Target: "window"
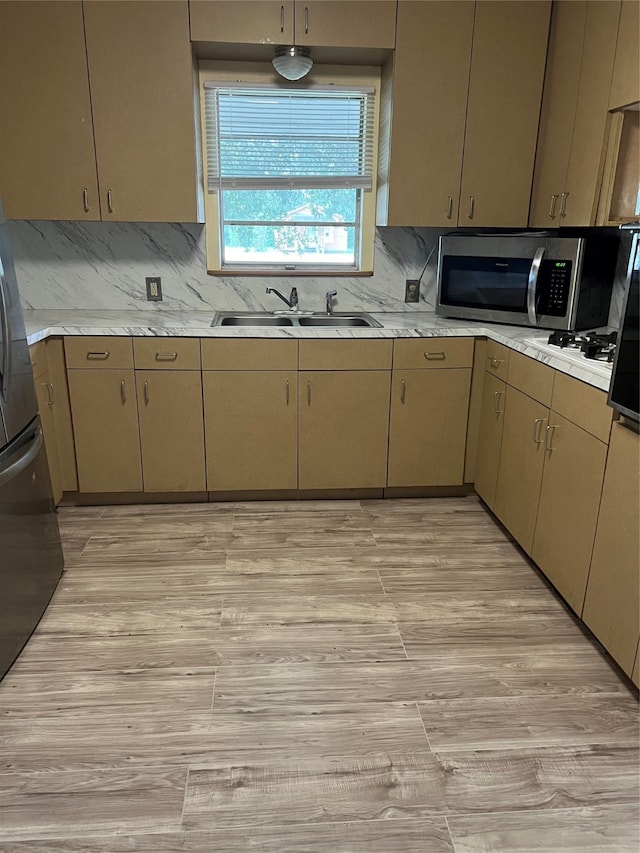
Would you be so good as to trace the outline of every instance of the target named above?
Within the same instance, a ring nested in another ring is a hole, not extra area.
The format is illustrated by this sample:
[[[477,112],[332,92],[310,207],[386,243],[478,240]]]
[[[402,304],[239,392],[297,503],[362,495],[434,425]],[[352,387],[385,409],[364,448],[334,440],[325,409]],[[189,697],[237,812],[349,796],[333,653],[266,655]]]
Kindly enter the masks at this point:
[[[376,130],[375,86],[362,84],[314,82],[308,84],[264,83],[248,80],[229,82],[215,78],[215,72],[203,78],[204,132],[206,158],[207,226],[208,267],[210,271],[299,274],[324,272],[352,274],[372,271],[375,202]]]

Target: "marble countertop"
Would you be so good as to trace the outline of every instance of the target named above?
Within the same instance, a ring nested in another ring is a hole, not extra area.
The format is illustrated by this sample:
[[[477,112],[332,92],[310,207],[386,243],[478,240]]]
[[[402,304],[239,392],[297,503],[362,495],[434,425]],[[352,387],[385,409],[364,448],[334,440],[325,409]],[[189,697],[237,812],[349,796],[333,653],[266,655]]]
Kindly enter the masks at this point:
[[[578,362],[570,355],[555,349],[551,351],[543,345],[549,334],[543,330],[438,317],[432,312],[412,311],[393,313],[370,313],[382,326],[373,328],[342,328],[338,329],[286,327],[266,328],[236,327],[211,327],[213,313],[189,311],[163,312],[114,310],[25,310],[24,314],[28,343],[32,344],[48,337],[69,335],[187,337],[286,337],[334,339],[465,336],[486,337],[507,346],[593,386],[608,391],[612,369],[600,363],[593,363],[583,359]]]

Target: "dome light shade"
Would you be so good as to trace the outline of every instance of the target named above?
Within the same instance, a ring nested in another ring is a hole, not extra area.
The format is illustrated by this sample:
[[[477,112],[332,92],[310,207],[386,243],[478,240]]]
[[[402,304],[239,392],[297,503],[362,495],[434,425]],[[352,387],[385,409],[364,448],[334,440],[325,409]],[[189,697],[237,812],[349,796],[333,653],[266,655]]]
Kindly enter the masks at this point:
[[[292,81],[298,80],[308,74],[313,65],[309,48],[294,46],[281,46],[275,48],[275,55],[272,63],[277,73],[286,79]]]

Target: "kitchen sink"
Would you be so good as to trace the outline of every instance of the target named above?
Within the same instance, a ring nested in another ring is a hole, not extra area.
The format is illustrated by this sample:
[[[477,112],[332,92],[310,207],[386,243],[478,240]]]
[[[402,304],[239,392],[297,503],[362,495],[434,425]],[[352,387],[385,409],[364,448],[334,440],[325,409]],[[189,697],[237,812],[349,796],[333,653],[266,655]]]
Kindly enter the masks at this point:
[[[380,323],[367,314],[363,313],[310,314],[300,313],[280,314],[241,312],[217,312],[214,316],[211,326],[270,327],[330,328],[366,328],[381,327]]]

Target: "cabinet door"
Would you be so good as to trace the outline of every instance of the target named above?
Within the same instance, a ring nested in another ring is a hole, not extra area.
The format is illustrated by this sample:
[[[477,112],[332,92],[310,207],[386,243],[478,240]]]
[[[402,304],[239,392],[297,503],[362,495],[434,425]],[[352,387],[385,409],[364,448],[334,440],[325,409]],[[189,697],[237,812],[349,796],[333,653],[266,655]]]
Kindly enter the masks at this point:
[[[134,370],[90,369],[68,370],[68,380],[76,448],[79,486],[79,492],[100,493],[127,491],[142,491],[142,474]]]
[[[484,0],[476,6],[460,202],[459,225],[478,226],[527,226],[549,28],[550,2],[523,0],[503,2]]]
[[[442,369],[438,370],[393,370],[392,384],[389,447],[388,486],[423,486],[462,485],[464,478],[464,466],[471,373],[471,369]]]
[[[640,551],[638,524],[640,516],[639,480],[640,458],[640,437],[620,423],[613,423],[601,502],[582,618],[611,655],[629,676],[632,672],[640,627],[639,576],[638,556]]]
[[[613,75],[609,100],[609,110],[615,110],[636,103],[640,100],[640,41],[638,37],[640,26],[640,4],[635,0],[623,0],[621,9]]]
[[[494,510],[497,516],[527,553],[531,555],[544,463],[544,439],[549,413],[548,408],[509,385],[506,392],[503,431]]]
[[[299,374],[300,401],[299,422],[299,489],[383,488],[386,482],[389,414],[390,371],[367,370],[363,371],[304,371]]]
[[[395,48],[396,4],[395,0],[295,0],[295,43],[299,45],[341,47]]]
[[[193,222],[200,218],[198,207],[192,62],[187,1],[103,2],[84,3],[87,46],[102,215],[103,220],[138,221]]]
[[[90,97],[87,72],[82,3],[78,0],[65,2],[0,2],[0,113],[2,124],[0,135],[0,195],[3,199],[6,216],[13,219],[100,220]]]
[[[191,41],[255,44],[293,44],[293,0],[213,0],[189,0]]]
[[[291,489],[297,488],[297,374],[293,371],[204,371],[203,377],[207,470],[207,486],[210,491],[241,491]]]
[[[199,371],[169,370],[140,370],[135,373],[139,419],[144,492],[196,492],[206,491],[202,394],[201,375]]]
[[[49,375],[52,391],[53,402],[51,406],[55,425],[62,490],[72,492],[77,491],[78,487],[74,440],[64,353],[64,344],[61,338],[53,338],[46,341],[46,351]]]
[[[490,508],[494,508],[498,472],[502,440],[506,386],[504,382],[491,374],[485,372],[476,463],[475,490]]]
[[[393,72],[393,110],[391,133],[386,224],[408,226],[449,226],[457,222],[467,96],[474,11],[474,2],[417,2],[399,0],[397,39]]]
[[[57,506],[62,498],[62,486],[57,444],[56,430],[52,408],[53,404],[53,387],[50,381],[48,372],[44,372],[35,382],[35,387],[49,470],[54,502]]]
[[[574,611],[579,615],[582,610],[603,482],[607,448],[605,444],[552,411],[546,433],[545,462],[532,554],[533,559]]]

